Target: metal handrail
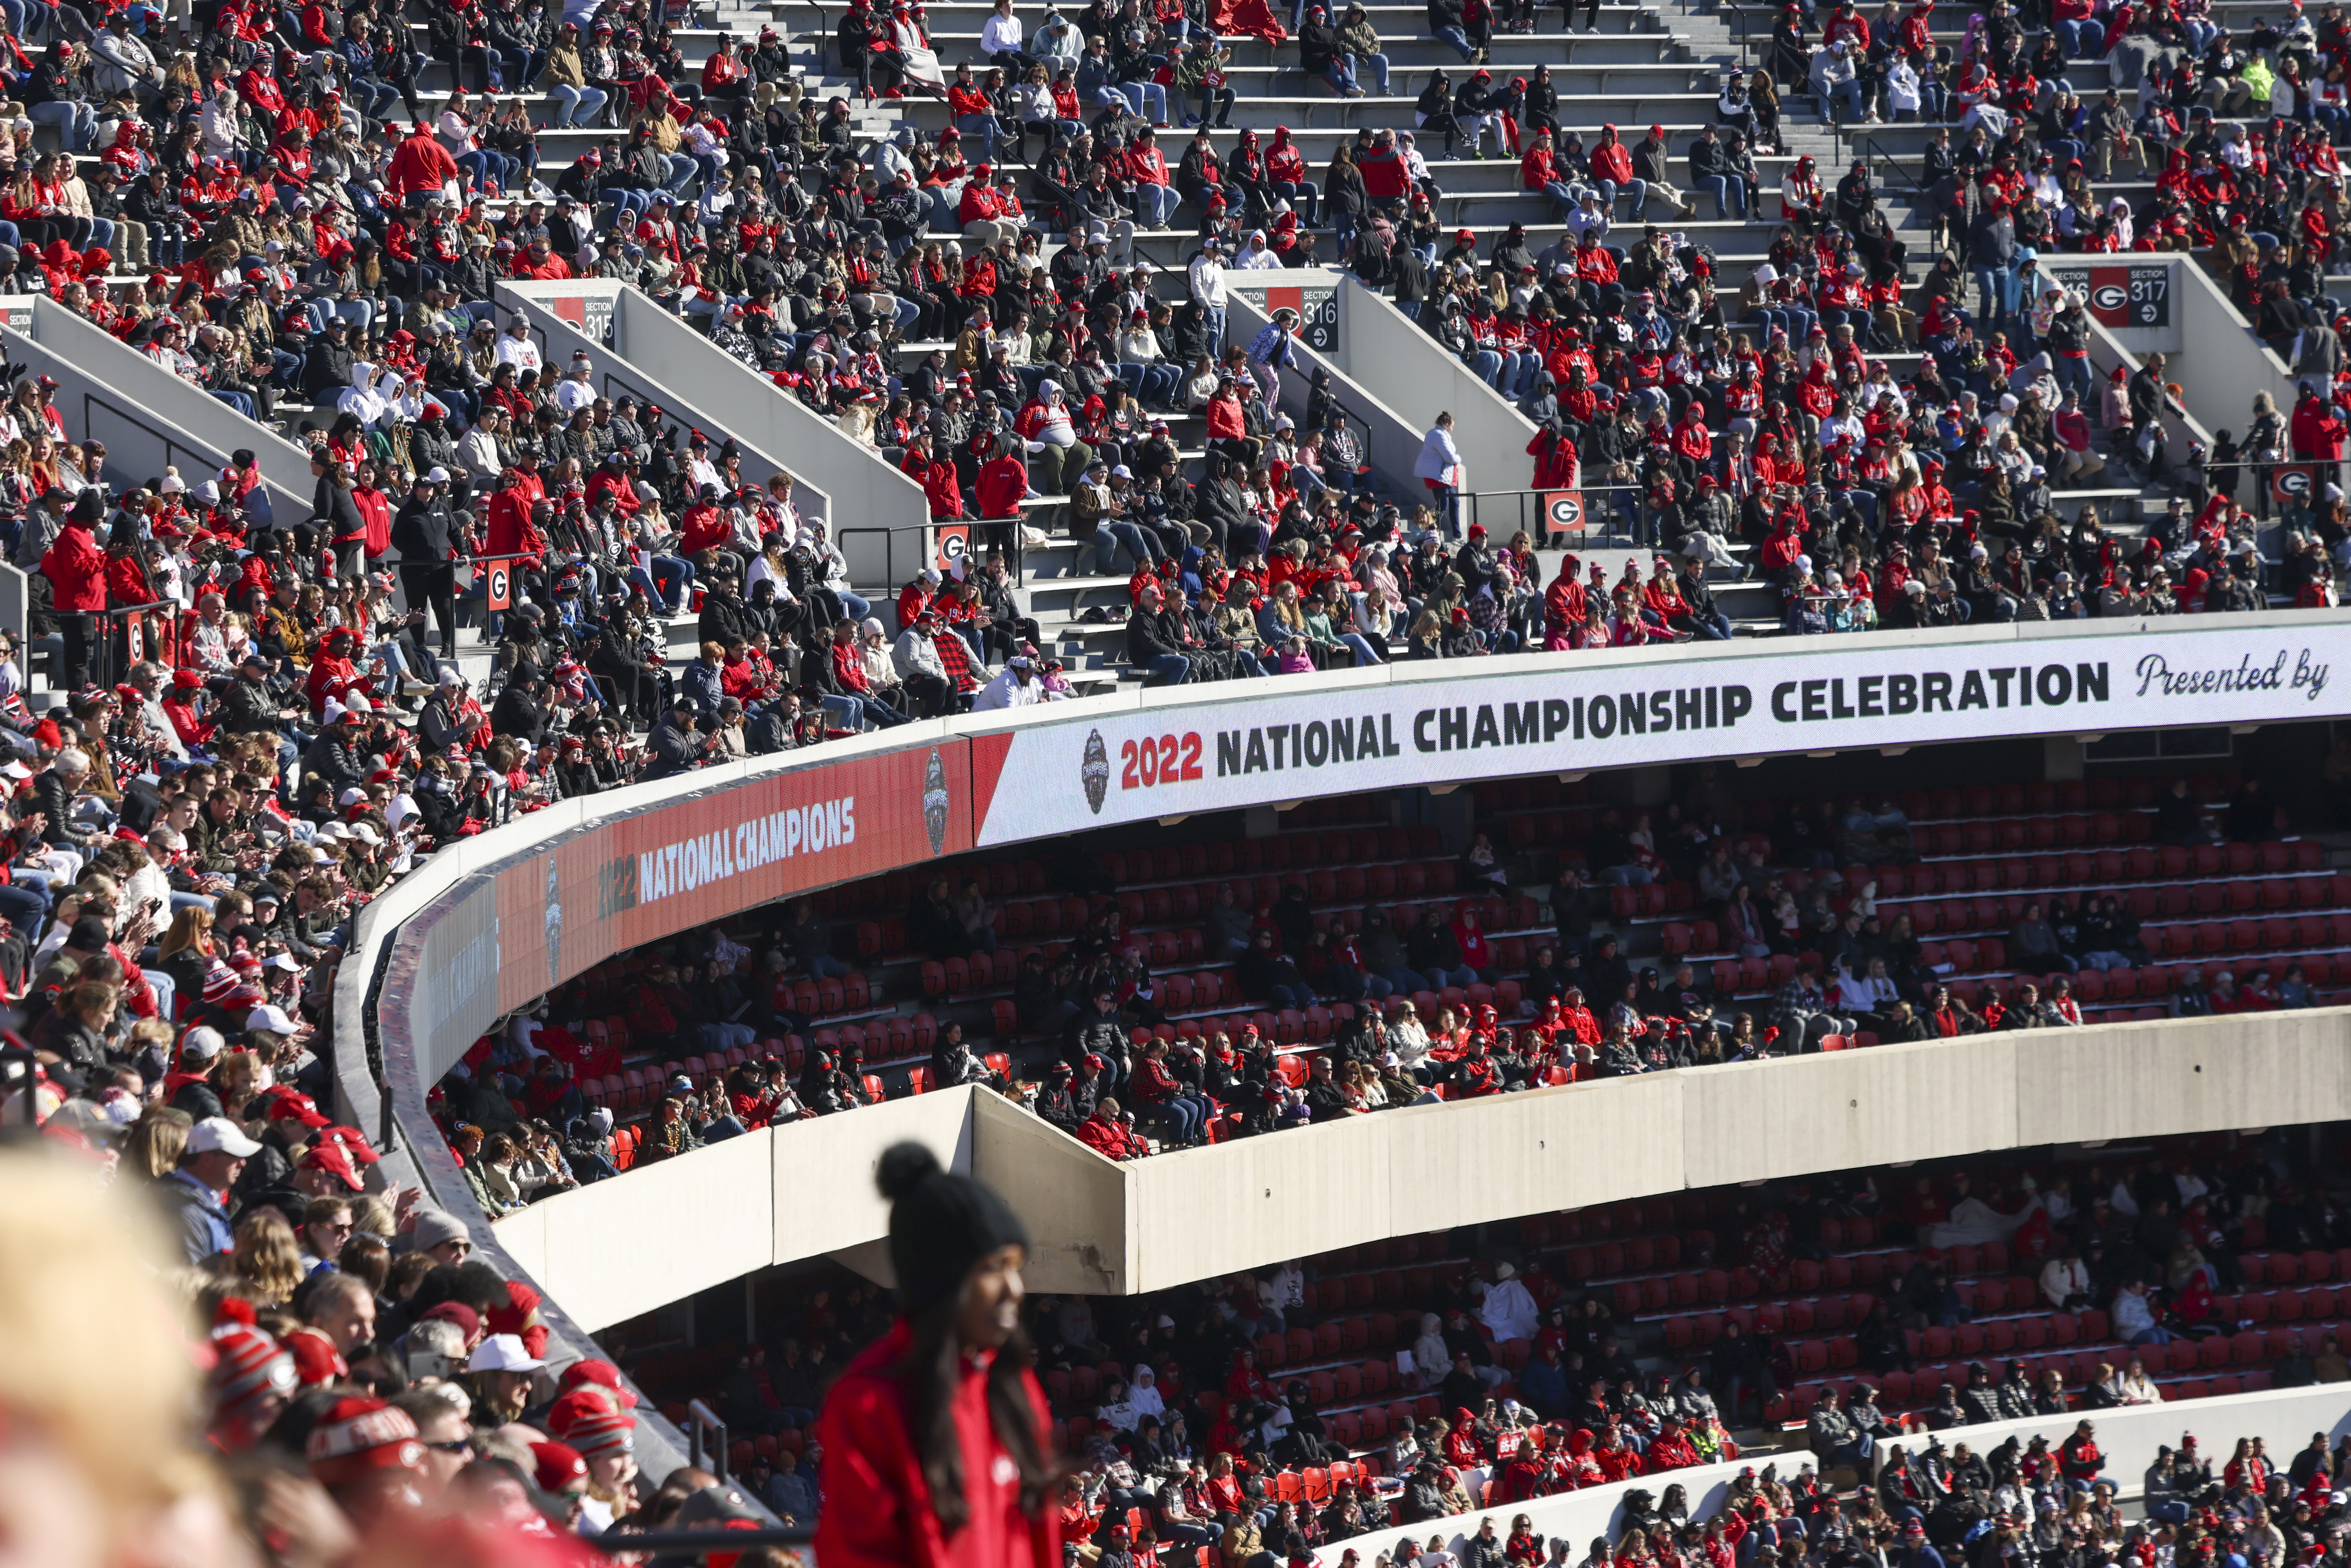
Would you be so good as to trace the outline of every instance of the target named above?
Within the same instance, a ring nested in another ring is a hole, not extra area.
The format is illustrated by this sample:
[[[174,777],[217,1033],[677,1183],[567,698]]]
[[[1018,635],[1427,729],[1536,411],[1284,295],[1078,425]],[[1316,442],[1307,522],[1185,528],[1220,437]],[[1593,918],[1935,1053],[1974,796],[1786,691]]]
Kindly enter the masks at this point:
[[[1646,487],[1634,485],[1584,485],[1545,490],[1529,488],[1461,492],[1455,500],[1463,530],[1479,521],[1482,507],[1508,503],[1517,517],[1510,530],[1489,524],[1484,525],[1490,538],[1507,538],[1509,532],[1522,528],[1531,535],[1536,550],[1561,548],[1544,516],[1545,497],[1568,489],[1585,498],[1584,519],[1571,537],[1583,547],[1614,548],[1612,541],[1625,535],[1617,525],[1621,515],[1612,504],[1596,508],[1604,515],[1594,517],[1593,497],[1609,497],[1628,493],[1645,497]],[[1649,548],[1657,544],[1656,515],[1645,506],[1636,507],[1637,520],[1628,541],[1629,548]]]
[[[126,616],[160,609],[169,608],[176,612],[182,607],[174,601],[157,601],[137,605],[118,607],[110,606],[99,612],[102,616]]]
[[[690,1464],[696,1468],[707,1468],[724,1483],[727,1478],[728,1428],[703,1400],[695,1399],[687,1406]],[[704,1437],[705,1429],[715,1434],[715,1440],[706,1452]],[[709,1462],[705,1467],[705,1452]]]

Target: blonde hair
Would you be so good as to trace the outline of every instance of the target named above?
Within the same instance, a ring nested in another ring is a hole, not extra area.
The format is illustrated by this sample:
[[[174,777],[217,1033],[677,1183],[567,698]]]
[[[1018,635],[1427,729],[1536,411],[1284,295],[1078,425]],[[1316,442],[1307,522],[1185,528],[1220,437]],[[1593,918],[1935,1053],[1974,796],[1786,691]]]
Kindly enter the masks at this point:
[[[187,1113],[166,1106],[149,1105],[129,1130],[121,1164],[126,1170],[151,1182],[171,1175],[177,1168],[192,1132],[193,1120]]]
[[[248,1286],[256,1303],[281,1304],[288,1301],[304,1277],[299,1248],[291,1225],[276,1207],[261,1207],[241,1220],[235,1228],[232,1268],[235,1275]]]
[[[188,947],[203,945],[208,948],[210,934],[214,925],[213,912],[201,905],[192,904],[180,910],[158,945],[160,958],[166,958]]]
[[[383,1196],[376,1194],[355,1196],[350,1201],[356,1233],[367,1233],[389,1239],[396,1229],[393,1207]]]
[[[260,1057],[251,1051],[239,1049],[224,1052],[218,1060],[211,1077],[213,1088],[225,1107],[239,1106],[256,1092],[263,1066]]]
[[[0,1150],[0,1187],[11,1199],[0,1211],[0,1343],[39,1351],[0,1357],[0,1406],[29,1444],[58,1453],[96,1497],[91,1523],[110,1542],[102,1557],[120,1557],[130,1542],[158,1530],[157,1512],[207,1492],[209,1472],[201,1460],[192,1417],[199,1404],[195,1373],[186,1347],[183,1305],[166,1285],[173,1258],[148,1203],[99,1189],[87,1169],[47,1150]]]

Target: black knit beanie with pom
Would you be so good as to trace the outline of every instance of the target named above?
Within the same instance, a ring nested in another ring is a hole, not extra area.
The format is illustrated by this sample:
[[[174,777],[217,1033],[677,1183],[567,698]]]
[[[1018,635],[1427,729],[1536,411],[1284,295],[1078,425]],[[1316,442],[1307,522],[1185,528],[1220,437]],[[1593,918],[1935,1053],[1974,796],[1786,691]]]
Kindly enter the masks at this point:
[[[977,1260],[1008,1245],[1029,1246],[1029,1238],[1020,1219],[997,1192],[977,1180],[945,1170],[928,1149],[911,1141],[889,1147],[879,1161],[876,1178],[881,1194],[892,1202],[889,1245],[902,1310],[912,1318],[957,1292]]]

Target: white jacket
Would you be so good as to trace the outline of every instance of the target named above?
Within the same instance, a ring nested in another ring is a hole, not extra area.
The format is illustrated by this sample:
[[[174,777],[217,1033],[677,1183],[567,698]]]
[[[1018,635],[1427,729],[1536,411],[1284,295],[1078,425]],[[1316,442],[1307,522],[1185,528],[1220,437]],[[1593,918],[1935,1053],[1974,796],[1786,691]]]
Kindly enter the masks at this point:
[[[1025,684],[1018,679],[1015,672],[1008,668],[999,672],[973,699],[974,711],[987,711],[1037,706],[1045,700],[1041,681],[1033,677]]]
[[[1187,268],[1191,298],[1212,308],[1222,308],[1228,302],[1224,266],[1220,260],[1202,255],[1192,261]]]
[[[1449,427],[1433,426],[1426,434],[1423,447],[1414,465],[1412,476],[1460,489],[1466,488],[1466,469]]]

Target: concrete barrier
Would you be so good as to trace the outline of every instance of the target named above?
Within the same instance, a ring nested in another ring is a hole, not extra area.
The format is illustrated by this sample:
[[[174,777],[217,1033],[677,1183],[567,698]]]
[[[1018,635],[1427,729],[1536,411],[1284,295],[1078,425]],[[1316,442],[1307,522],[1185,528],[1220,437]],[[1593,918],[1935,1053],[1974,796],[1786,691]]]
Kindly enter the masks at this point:
[[[495,304],[508,317],[522,315],[538,343],[549,379],[564,375],[575,352],[589,353],[598,393],[616,400],[624,395],[663,411],[664,427],[705,431],[716,444],[734,437],[743,451],[743,477],[763,485],[776,470],[793,473],[795,499],[803,517],[835,525],[831,496],[823,487],[804,478],[779,449],[760,444],[739,430],[720,389],[705,381],[669,383],[629,359],[611,343],[623,284],[584,279],[578,282],[500,282]]]
[[[1288,306],[1301,312],[1301,360],[1327,366],[1341,380],[1347,408],[1370,432],[1372,466],[1391,482],[1408,509],[1424,493],[1411,473],[1425,435],[1441,411],[1456,413],[1455,439],[1469,475],[1466,488],[1512,489],[1523,486],[1533,466],[1524,449],[1535,432],[1531,423],[1387,298],[1338,268],[1228,272],[1230,308],[1228,340],[1246,345],[1278,307]],[[1300,382],[1294,399],[1285,385],[1284,408],[1302,416],[1306,375],[1284,371],[1284,381]]]
[[[882,1151],[909,1137],[1003,1189],[1038,1243],[1028,1274],[1036,1290],[1110,1295],[1155,1291],[1362,1243],[1659,1194],[2048,1145],[2340,1120],[2351,1115],[2351,1008],[2239,1019],[2167,1020],[1930,1041],[1611,1081],[1397,1110],[1119,1166],[989,1092],[962,1087],[756,1133],[584,1187],[496,1223],[495,1237],[509,1257],[591,1330],[768,1267],[836,1256],[887,1281],[874,1247],[887,1236],[887,1213],[871,1184]]]
[[[166,466],[176,465],[191,488],[209,478],[240,448],[255,452],[278,523],[283,526],[308,518],[315,487],[306,453],[54,301],[40,296],[27,301],[33,308],[5,318],[5,356],[60,382],[56,401],[81,439],[99,439],[108,447],[109,469],[120,483],[138,484],[162,476]]]
[[[831,497],[835,542],[846,557],[853,581],[901,583],[913,575],[908,548],[919,549],[927,538],[929,506],[918,483],[731,356],[638,290],[628,287],[616,298],[611,347],[661,383],[718,411],[713,421],[750,448],[789,455],[790,468]]]

